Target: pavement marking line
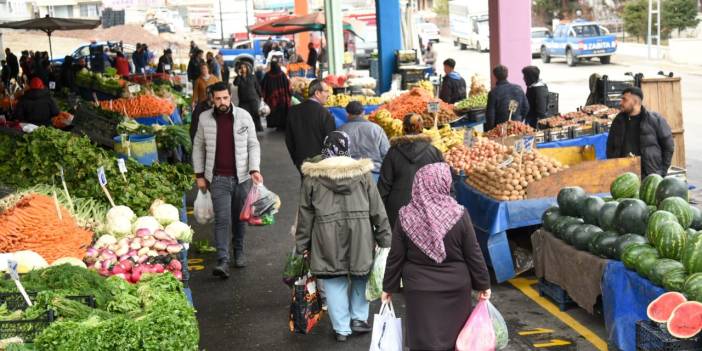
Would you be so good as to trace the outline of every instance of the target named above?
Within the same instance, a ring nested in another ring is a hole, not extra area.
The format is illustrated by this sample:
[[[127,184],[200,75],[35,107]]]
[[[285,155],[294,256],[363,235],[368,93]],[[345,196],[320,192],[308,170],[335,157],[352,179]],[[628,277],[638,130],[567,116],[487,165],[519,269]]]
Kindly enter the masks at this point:
[[[191,271],[201,271],[205,269],[205,266],[203,265],[188,265],[188,269]]]
[[[192,215],[193,214],[193,210],[188,210],[186,211],[187,215]]]
[[[533,279],[515,278],[508,281],[512,285],[548,312],[577,332],[593,345],[596,348],[601,351],[608,351],[607,343],[593,332],[569,315],[559,310],[559,308],[543,297],[539,296],[538,292],[532,287],[537,281]]]
[[[194,259],[190,259],[189,258],[188,263],[195,263],[195,264],[204,262],[204,259],[200,258],[192,258]]]
[[[540,334],[553,333],[554,331],[553,329],[538,328],[531,330],[527,330],[518,332],[518,335],[522,336],[535,335]]]
[[[533,344],[534,347],[539,348],[544,348],[560,346],[564,346],[572,344],[570,341],[563,340],[559,339],[553,339],[546,343],[543,343]]]

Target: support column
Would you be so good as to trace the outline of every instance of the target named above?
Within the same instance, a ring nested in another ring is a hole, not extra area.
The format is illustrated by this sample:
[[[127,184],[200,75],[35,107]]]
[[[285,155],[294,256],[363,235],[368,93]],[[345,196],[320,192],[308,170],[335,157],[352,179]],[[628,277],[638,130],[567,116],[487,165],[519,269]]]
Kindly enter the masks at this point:
[[[296,52],[300,55],[306,60],[309,54],[308,45],[310,41],[310,32],[303,32],[295,35],[295,46]],[[295,0],[294,15],[308,15],[308,0]]]
[[[491,69],[498,64],[506,65],[509,70],[509,81],[525,88],[521,72],[522,68],[531,64],[531,10],[531,0],[489,0],[490,59]],[[490,73],[492,85],[496,83],[494,76]]]
[[[325,0],[324,2],[326,26],[325,34],[326,36],[329,72],[330,74],[337,75],[342,73],[343,69],[344,44],[343,33],[343,19],[341,11],[341,2],[336,0]]]
[[[392,75],[395,70],[396,61],[395,58],[395,51],[402,49],[401,19],[400,2],[391,0],[387,1],[383,1],[375,0],[376,8],[377,34],[378,41],[379,79],[378,85],[381,93],[388,91],[391,85]]]

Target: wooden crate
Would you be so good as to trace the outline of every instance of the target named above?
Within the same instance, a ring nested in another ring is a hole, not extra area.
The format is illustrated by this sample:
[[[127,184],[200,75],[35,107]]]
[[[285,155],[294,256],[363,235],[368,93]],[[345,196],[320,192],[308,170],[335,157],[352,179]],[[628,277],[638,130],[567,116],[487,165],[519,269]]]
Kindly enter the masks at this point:
[[[682,168],[687,168],[685,155],[684,132],[684,126],[682,113],[681,90],[681,81],[680,77],[662,77],[660,78],[645,78],[641,80],[641,86],[644,96],[643,104],[647,110],[660,113],[667,121],[672,131],[675,145],[675,149],[672,162],[672,165]]]
[[[640,157],[633,157],[631,158],[620,158],[604,160],[586,161],[579,163],[553,175],[541,179],[541,180],[530,183],[527,188],[527,199],[531,199],[557,196],[558,192],[564,187],[571,186],[580,186],[588,193],[594,194],[605,193],[609,193],[610,189],[611,181],[623,173],[630,172],[640,175]]]

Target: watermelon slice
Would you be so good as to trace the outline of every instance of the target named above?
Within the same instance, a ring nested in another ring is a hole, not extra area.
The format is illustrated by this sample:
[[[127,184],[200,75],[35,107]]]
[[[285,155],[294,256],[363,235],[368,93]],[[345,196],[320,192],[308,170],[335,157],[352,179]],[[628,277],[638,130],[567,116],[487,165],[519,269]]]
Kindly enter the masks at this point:
[[[670,317],[674,309],[681,304],[686,302],[687,300],[683,294],[676,292],[666,292],[650,303],[647,309],[647,314],[649,319],[655,322],[662,323],[666,323]]]
[[[684,339],[692,338],[702,331],[702,303],[695,301],[689,301],[681,304],[674,309],[667,323],[668,332],[673,336],[677,338]]]

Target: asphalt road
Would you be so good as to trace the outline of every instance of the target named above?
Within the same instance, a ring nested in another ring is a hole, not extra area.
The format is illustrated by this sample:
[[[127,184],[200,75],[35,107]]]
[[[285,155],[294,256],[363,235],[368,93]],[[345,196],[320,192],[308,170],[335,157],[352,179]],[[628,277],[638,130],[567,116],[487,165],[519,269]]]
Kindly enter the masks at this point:
[[[603,65],[596,59],[580,63],[574,67],[567,66],[564,59],[554,59],[550,64],[544,64],[538,57],[533,59],[533,64],[541,69],[541,77],[548,86],[550,91],[559,93],[560,112],[574,111],[584,104],[589,94],[588,79],[591,74],[609,75],[610,79],[623,78],[626,72],[643,73],[645,77],[655,77],[659,71],[670,72],[681,77],[683,113],[685,133],[685,141],[688,178],[692,184],[702,184],[702,144],[697,142],[697,133],[702,132],[702,119],[695,117],[702,109],[702,66],[680,65],[661,60],[648,60],[644,58],[615,54],[610,65]],[[488,85],[491,71],[489,53],[481,53],[471,50],[461,50],[453,45],[449,38],[442,37],[442,41],[434,45],[437,55],[437,68],[442,70],[441,63],[447,58],[453,58],[457,63],[456,69],[470,85],[470,77],[477,74],[484,78]],[[510,72],[509,81],[522,82],[522,76],[520,72]]]
[[[291,251],[293,241],[289,231],[295,216],[299,185],[299,177],[287,155],[282,134],[268,131],[260,138],[262,145],[262,168],[266,186],[281,196],[282,208],[276,219],[276,223],[268,227],[249,227],[245,244],[250,266],[244,269],[233,269],[230,279],[222,280],[212,276],[211,271],[216,262],[214,254],[190,254],[192,274],[190,283],[199,322],[201,339],[200,345],[203,350],[303,350],[307,351],[338,350],[367,350],[370,342],[370,335],[353,336],[343,345],[335,341],[328,317],[324,318],[311,335],[292,335],[288,329],[288,313],[291,291],[280,281],[286,254]],[[493,302],[504,315],[511,332],[509,350],[534,350],[541,349],[564,350],[597,350],[594,346],[577,332],[508,283],[493,286]],[[589,315],[579,308],[568,309],[568,315],[601,337],[605,334],[601,317]],[[212,243],[212,227],[192,224],[196,231],[196,239],[208,239]],[[395,297],[395,306],[400,317],[404,315],[402,295]],[[371,315],[380,308],[377,302],[371,305]],[[519,331],[533,334],[525,336],[518,336]],[[522,235],[522,239],[529,238],[527,233]],[[526,279],[535,279],[527,273]]]

